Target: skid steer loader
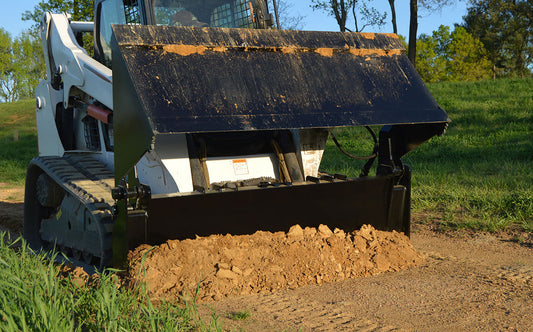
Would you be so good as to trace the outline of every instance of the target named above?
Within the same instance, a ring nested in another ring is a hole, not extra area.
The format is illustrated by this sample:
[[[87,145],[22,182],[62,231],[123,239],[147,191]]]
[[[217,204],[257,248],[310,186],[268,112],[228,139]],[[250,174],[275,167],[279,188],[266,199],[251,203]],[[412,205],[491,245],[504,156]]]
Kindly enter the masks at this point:
[[[352,231],[367,223],[383,230],[410,231],[410,168],[402,163],[402,156],[433,136],[442,134],[450,119],[436,103],[403,52],[402,44],[396,35],[386,34],[272,30],[272,17],[264,0],[95,0],[95,22],[73,22],[67,14],[45,14],[40,26],[48,77],[36,88],[36,108],[39,154],[28,166],[25,193],[24,236],[34,249],[58,248],[75,262],[100,268],[123,265],[128,251],[141,243],[157,244],[169,239],[180,239],[219,233],[246,234],[259,230],[286,231],[291,225],[316,226],[322,223]],[[334,127],[366,126],[375,138],[375,147],[359,178],[318,171],[330,129]],[[82,46],[82,34],[94,33],[94,56],[90,56]],[[376,175],[368,175],[373,160],[377,162]],[[377,138],[369,126],[382,126]]]

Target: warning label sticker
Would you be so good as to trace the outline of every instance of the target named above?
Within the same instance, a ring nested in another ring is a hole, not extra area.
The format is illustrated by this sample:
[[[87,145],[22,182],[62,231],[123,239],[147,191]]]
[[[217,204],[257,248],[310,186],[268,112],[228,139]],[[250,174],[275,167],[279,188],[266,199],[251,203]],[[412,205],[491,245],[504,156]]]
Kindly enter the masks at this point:
[[[249,174],[249,171],[246,159],[238,159],[232,161],[235,175],[245,175]]]

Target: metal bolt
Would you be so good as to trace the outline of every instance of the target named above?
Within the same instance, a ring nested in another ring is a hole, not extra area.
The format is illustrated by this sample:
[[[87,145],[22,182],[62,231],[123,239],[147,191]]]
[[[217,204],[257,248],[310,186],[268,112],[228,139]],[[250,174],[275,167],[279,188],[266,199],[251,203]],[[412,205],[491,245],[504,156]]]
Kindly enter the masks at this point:
[[[36,108],[40,110],[40,108],[41,110],[43,106],[43,102],[41,98],[41,97],[36,97]]]

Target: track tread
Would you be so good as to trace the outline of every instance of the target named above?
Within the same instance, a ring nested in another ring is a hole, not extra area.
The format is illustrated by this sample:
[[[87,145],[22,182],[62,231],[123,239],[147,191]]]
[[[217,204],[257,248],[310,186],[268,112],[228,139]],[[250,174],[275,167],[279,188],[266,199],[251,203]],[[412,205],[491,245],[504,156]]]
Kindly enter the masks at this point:
[[[33,158],[32,163],[38,166],[66,191],[71,195],[77,198],[81,204],[85,206],[93,215],[103,232],[100,236],[104,249],[101,255],[100,260],[99,269],[110,266],[112,262],[112,237],[113,221],[112,207],[115,203],[111,195],[111,190],[114,185],[114,174],[109,170],[99,161],[87,154],[70,154],[62,157],[50,156]],[[79,250],[82,248],[69,248]],[[75,264],[77,260],[72,259]]]

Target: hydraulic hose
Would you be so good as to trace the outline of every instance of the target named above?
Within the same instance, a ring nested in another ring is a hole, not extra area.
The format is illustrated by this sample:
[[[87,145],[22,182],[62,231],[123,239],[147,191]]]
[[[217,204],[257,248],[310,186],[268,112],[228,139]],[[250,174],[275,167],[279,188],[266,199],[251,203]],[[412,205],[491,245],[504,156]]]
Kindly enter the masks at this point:
[[[340,144],[334,135],[332,130],[330,130],[330,134],[335,144],[339,149],[342,153],[351,158],[357,160],[369,160],[373,159],[377,157],[377,151],[378,141],[376,136],[374,132],[369,126],[365,126],[365,127],[370,133],[371,134],[374,141],[374,149],[372,154],[367,156],[356,156],[351,154],[344,149]]]
[[[330,130],[330,134],[335,144],[339,149],[342,153],[351,158],[357,160],[366,160],[367,162],[363,167],[359,176],[359,177],[363,177],[368,176],[371,167],[375,160],[377,156],[378,150],[378,141],[377,137],[374,132],[369,126],[364,126],[371,135],[374,142],[374,146],[372,154],[367,156],[356,156],[351,154],[344,149],[340,144],[334,135],[332,130]]]

